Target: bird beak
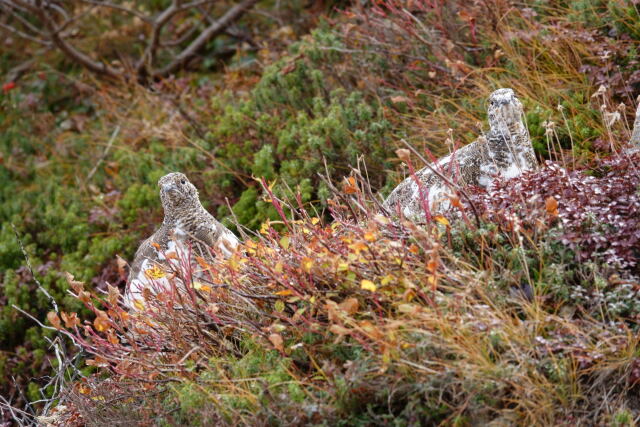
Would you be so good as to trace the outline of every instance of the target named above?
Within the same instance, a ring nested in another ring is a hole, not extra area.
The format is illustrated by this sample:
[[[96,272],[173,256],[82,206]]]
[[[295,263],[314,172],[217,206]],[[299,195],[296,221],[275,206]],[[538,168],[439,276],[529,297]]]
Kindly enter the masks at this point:
[[[163,191],[167,192],[171,192],[177,190],[176,186],[170,183],[165,183],[167,184],[163,184],[162,187]]]

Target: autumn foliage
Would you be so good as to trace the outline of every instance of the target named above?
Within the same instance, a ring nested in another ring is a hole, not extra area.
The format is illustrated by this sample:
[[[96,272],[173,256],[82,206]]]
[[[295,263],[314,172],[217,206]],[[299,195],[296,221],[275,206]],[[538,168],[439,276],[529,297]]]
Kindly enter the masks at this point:
[[[530,1],[490,0],[262,1],[44,2],[57,11],[31,17],[10,5],[29,1],[0,1],[0,224],[0,423],[40,421],[59,425],[264,424],[428,425],[439,424],[630,425],[638,416],[638,300],[638,155],[624,153],[640,88],[640,18],[637,3],[623,0]],[[499,87],[512,87],[522,102],[540,170],[511,181],[498,181],[492,194],[466,188],[472,203],[458,193],[453,212],[418,225],[386,216],[379,204],[397,183],[423,165],[415,152],[430,160],[472,141],[486,130],[486,96]],[[228,261],[208,265],[185,255],[172,287],[148,294],[131,312],[119,303],[135,248],[163,220],[156,183],[165,172],[184,171],[198,188],[205,208],[245,240],[244,248]],[[246,8],[190,55],[179,54],[236,4]],[[57,34],[41,31],[45,22],[68,25],[55,46],[39,45]],[[82,67],[60,47],[91,53]],[[116,70],[115,79],[91,71],[91,64]],[[393,155],[408,142],[416,151]],[[176,71],[159,72],[174,62]]]
[[[472,221],[436,216],[428,225],[398,222],[379,213],[363,175],[355,169],[329,201],[332,222],[322,221],[291,201],[271,200],[278,212],[291,211],[278,224],[269,222],[229,260],[211,265],[178,253],[182,267],[174,271],[171,288],[147,294],[132,312],[123,308],[114,287],[103,298],[68,276],[73,292],[96,316],[80,323],[74,314],[51,315],[51,321],[91,356],[86,362],[99,370],[67,390],[64,397],[84,419],[138,423],[153,420],[256,424],[265,417],[296,424],[346,418],[353,422],[382,423],[391,416],[422,424],[466,422],[470,419],[549,423],[609,418],[629,404],[629,396],[640,386],[638,344],[633,332],[640,317],[640,306],[617,312],[612,306],[625,303],[625,294],[614,293],[627,288],[637,294],[632,262],[620,265],[632,269],[609,277],[606,264],[627,259],[623,250],[614,261],[608,248],[588,244],[596,230],[576,227],[578,218],[599,213],[598,199],[610,206],[618,224],[637,221],[636,210],[625,209],[628,195],[622,182],[638,187],[637,174],[630,168],[638,155],[603,160],[592,172],[604,175],[585,179],[578,171],[567,174],[558,166],[548,166],[524,177],[496,183],[497,198],[476,194],[472,200],[481,207],[481,228]],[[585,296],[595,297],[578,305],[566,298],[553,281],[560,267],[575,278],[565,289],[584,287]],[[601,194],[593,204],[572,204],[588,187]],[[609,283],[602,289],[591,287],[587,272]],[[588,257],[596,262],[587,269],[578,264]],[[611,409],[601,407],[602,394],[606,395]],[[564,244],[566,253],[547,248]]]

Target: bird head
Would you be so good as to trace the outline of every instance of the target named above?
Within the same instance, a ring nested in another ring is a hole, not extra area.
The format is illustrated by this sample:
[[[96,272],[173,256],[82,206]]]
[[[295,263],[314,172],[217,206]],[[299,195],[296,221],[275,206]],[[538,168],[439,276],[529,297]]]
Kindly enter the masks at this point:
[[[184,174],[176,172],[164,176],[157,182],[160,189],[160,195],[163,207],[165,212],[165,216],[172,216],[178,210],[191,207],[195,205],[199,205],[199,201],[198,192],[196,188],[188,179]]]
[[[513,90],[509,88],[504,88],[494,91],[490,96],[488,102],[488,117],[490,128],[492,132],[506,136],[527,131],[524,124],[524,115],[522,105],[516,96]]]

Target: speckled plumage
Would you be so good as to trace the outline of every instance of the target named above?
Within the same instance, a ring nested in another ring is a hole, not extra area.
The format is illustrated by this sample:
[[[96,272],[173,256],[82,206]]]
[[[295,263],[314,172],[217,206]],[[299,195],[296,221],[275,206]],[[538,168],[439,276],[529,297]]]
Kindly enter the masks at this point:
[[[640,97],[638,97],[639,103],[637,108],[636,113],[633,130],[632,131],[632,135],[630,141],[630,146],[632,150],[640,150]]]
[[[524,171],[537,168],[537,163],[528,132],[524,123],[522,105],[511,89],[505,88],[494,91],[489,98],[488,117],[490,129],[486,135],[430,165],[460,187],[471,185],[489,188],[494,176],[498,174],[508,178],[520,175]],[[413,177],[409,177],[398,185],[384,202],[384,207],[394,213],[399,209],[405,217],[414,220],[423,220],[425,216],[420,195],[420,188]],[[445,182],[427,166],[416,173],[431,212],[440,213],[449,207],[449,195],[453,192]]]
[[[173,268],[171,264],[180,262],[169,254],[175,252],[178,257],[186,255],[190,247],[193,255],[202,257],[209,262],[214,261],[210,248],[218,248],[224,257],[230,257],[240,242],[236,236],[204,209],[200,202],[197,190],[183,173],[171,173],[161,178],[158,182],[161,200],[164,211],[164,219],[160,228],[150,237],[141,244],[135,255],[130,272],[125,295],[125,302],[131,306],[135,298],[139,297],[144,287],[158,286],[144,273],[155,266],[164,271],[168,272]]]

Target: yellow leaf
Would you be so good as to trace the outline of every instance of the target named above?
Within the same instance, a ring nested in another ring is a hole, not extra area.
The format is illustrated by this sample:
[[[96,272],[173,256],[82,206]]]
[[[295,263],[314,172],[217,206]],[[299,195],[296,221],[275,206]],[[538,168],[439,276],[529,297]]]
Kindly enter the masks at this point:
[[[370,242],[372,242],[376,240],[376,237],[374,233],[370,231],[366,231],[364,235],[364,239]]]
[[[315,225],[319,223],[320,221],[320,219],[316,217],[312,217],[314,218],[311,218],[311,221],[312,225]]]
[[[304,257],[302,260],[302,267],[306,272],[310,272],[313,265],[313,261],[312,259],[308,257]]]
[[[154,264],[152,268],[146,269],[144,273],[147,278],[151,280],[156,280],[165,277],[165,273],[160,269],[158,265]]]
[[[279,300],[275,302],[275,310],[281,313],[285,310],[285,305],[283,301]]]
[[[449,221],[445,217],[441,215],[438,215],[434,217],[434,219],[435,221],[443,225],[448,226],[450,225]]]
[[[287,236],[283,236],[280,240],[280,244],[282,248],[286,250],[289,248],[290,242],[290,238]]]
[[[393,275],[388,274],[381,279],[381,284],[384,286],[391,282],[391,281],[395,279]]]
[[[138,310],[144,310],[145,307],[143,302],[141,300],[137,299],[135,299],[134,302],[134,307]]]
[[[211,288],[209,286],[205,285],[198,281],[197,281],[193,283],[193,288],[196,290],[201,290],[205,292],[207,292],[211,291]]]
[[[361,282],[361,288],[368,291],[375,292],[377,289],[376,285],[371,281],[366,279],[363,279]]]
[[[349,264],[346,262],[340,262],[338,265],[337,270],[340,271],[347,271],[349,268]]]
[[[357,242],[349,246],[352,249],[357,253],[359,253],[364,250],[367,249],[367,245],[361,242]]]
[[[94,327],[100,332],[106,331],[106,330],[110,328],[110,324],[109,320],[107,316],[104,312],[98,310],[98,314],[94,320]]]
[[[402,313],[405,313],[414,314],[418,313],[421,309],[419,306],[412,304],[400,304],[398,307],[398,311]]]
[[[283,271],[283,264],[281,262],[277,262],[274,268],[275,272],[280,273],[284,272]]]
[[[267,235],[269,231],[268,231],[270,227],[270,221],[267,221],[261,224],[260,233],[264,235]]]

